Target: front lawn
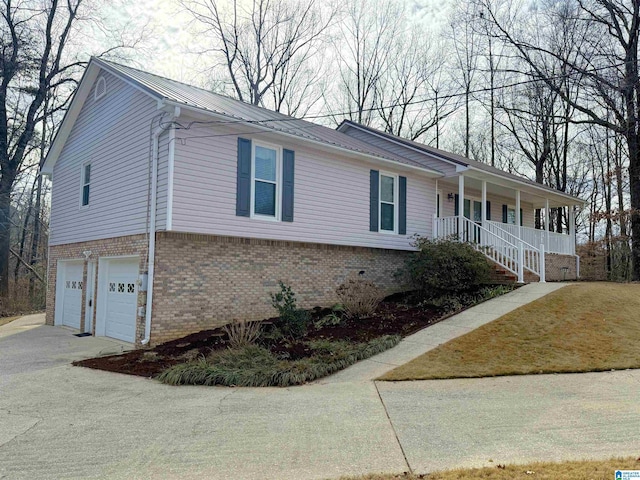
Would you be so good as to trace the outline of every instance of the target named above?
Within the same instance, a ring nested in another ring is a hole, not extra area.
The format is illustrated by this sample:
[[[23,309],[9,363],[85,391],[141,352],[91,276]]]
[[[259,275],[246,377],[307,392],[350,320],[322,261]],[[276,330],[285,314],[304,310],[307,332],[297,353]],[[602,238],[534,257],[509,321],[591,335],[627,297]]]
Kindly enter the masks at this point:
[[[516,310],[463,336],[441,345],[408,363],[385,374],[381,379],[391,381],[460,378],[524,374],[581,372],[640,368],[640,284],[580,283],[563,288]]]
[[[344,477],[340,480],[410,480],[426,479],[433,480],[474,480],[478,479],[495,480],[530,480],[534,479],[541,480],[614,480],[615,470],[640,470],[640,460],[633,457],[626,458],[615,458],[610,460],[598,461],[539,462],[521,465],[499,465],[492,467],[469,469],[460,469],[431,473],[427,475],[413,474],[378,474],[355,477]]]

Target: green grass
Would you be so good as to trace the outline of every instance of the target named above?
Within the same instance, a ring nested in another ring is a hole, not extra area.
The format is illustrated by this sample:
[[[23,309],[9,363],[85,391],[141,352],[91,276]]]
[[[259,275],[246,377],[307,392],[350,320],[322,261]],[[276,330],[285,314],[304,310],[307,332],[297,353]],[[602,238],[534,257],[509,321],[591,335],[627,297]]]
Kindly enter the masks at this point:
[[[479,377],[521,374],[583,372],[617,369],[640,368],[640,284],[582,283],[563,288],[506,315],[467,334],[442,345],[384,375],[379,379],[391,381]]]
[[[344,341],[321,341],[309,342],[315,352],[313,356],[297,360],[280,359],[264,348],[256,345],[235,349],[228,349],[214,352],[207,357],[174,366],[161,373],[158,378],[161,382],[173,385],[216,385],[254,387],[275,386],[284,387],[306,383],[328,375],[397,345],[401,336],[394,335],[381,337],[365,343],[354,344]]]
[[[344,477],[340,480],[416,480],[420,479],[437,480],[475,480],[479,479],[492,480],[613,480],[615,470],[640,470],[640,462],[634,457],[597,461],[539,462],[520,465],[511,465],[470,469],[459,469],[437,472],[426,475],[400,474],[377,474],[354,477]]]

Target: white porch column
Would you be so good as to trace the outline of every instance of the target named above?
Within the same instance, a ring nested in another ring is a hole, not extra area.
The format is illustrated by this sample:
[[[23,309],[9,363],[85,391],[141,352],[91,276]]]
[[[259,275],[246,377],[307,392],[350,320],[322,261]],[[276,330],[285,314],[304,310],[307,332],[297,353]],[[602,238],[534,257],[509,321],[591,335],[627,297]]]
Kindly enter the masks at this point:
[[[482,183],[482,197],[481,202],[482,200],[481,211],[481,218],[482,226],[486,228],[487,216],[486,208],[487,202],[487,185],[485,180],[483,180]]]
[[[549,202],[548,198],[545,198],[544,220],[545,240],[545,246],[548,250],[549,244],[549,215],[550,211],[549,206]]]
[[[461,173],[459,176],[459,180],[458,203],[458,214],[459,212],[458,221],[458,234],[460,242],[464,241],[464,184],[464,177]]]
[[[522,225],[521,212],[521,194],[520,190],[516,190],[516,207],[515,205],[516,213],[516,223],[518,231],[518,238],[522,240],[521,223]]]
[[[568,205],[568,211],[569,233],[571,240],[571,255],[575,255],[576,234],[575,223],[575,213],[573,205]]]

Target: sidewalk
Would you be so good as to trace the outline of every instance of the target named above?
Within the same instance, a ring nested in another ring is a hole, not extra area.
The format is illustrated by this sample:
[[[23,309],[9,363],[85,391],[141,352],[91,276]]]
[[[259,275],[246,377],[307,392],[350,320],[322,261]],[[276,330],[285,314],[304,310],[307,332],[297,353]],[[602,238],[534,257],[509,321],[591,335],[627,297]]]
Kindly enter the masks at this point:
[[[0,326],[0,338],[6,337],[18,333],[24,332],[30,330],[39,326],[44,325],[45,319],[45,314],[43,313],[29,315],[23,316],[7,324]]]

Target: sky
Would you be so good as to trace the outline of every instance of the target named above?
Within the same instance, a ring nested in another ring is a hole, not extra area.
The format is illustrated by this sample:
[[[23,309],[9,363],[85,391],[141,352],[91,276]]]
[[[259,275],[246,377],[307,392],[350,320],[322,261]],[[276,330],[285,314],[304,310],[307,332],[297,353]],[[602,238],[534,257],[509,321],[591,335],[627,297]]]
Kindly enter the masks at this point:
[[[195,32],[194,25],[190,16],[180,4],[179,0],[121,0],[116,4],[105,6],[104,16],[109,20],[132,29],[139,29],[145,26],[150,33],[145,46],[137,52],[131,52],[129,63],[133,66],[186,83],[207,87],[207,77],[202,73],[205,69],[202,57],[196,53],[203,46]],[[408,11],[418,23],[424,24],[425,29],[439,28],[446,21],[449,9],[454,0],[405,0]]]

